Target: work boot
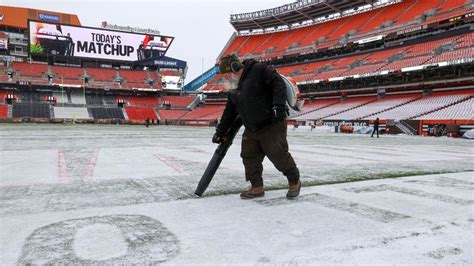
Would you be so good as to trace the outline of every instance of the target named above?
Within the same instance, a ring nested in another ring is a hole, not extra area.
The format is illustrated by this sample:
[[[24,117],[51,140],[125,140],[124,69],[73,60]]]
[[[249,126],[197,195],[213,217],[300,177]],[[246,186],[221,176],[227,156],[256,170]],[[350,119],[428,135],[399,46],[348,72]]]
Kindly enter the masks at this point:
[[[264,191],[264,187],[262,186],[260,187],[252,187],[246,191],[242,192],[240,195],[241,199],[251,199],[261,197],[263,197],[265,193]]]
[[[289,182],[289,187],[288,191],[286,195],[287,199],[293,199],[297,197],[299,195],[301,187],[301,183],[299,179],[297,182]]]

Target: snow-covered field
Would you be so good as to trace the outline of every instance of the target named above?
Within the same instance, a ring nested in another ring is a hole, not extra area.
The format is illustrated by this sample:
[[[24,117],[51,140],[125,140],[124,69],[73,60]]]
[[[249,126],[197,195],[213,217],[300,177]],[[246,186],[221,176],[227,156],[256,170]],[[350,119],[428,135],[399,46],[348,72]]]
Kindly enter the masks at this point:
[[[384,136],[378,139],[365,135],[351,135],[288,129],[290,150],[301,171],[304,187],[298,200],[288,201],[285,197],[286,179],[266,160],[264,164],[264,180],[269,192],[260,200],[244,201],[239,199],[238,191],[246,188],[243,167],[239,156],[240,134],[235,141],[204,197],[200,199],[194,198],[193,192],[216,146],[210,142],[214,129],[206,128],[74,125],[0,125],[0,265],[68,263],[85,264],[97,263],[118,264],[130,263],[207,264],[349,264],[474,264],[473,230],[474,142],[460,139]]]

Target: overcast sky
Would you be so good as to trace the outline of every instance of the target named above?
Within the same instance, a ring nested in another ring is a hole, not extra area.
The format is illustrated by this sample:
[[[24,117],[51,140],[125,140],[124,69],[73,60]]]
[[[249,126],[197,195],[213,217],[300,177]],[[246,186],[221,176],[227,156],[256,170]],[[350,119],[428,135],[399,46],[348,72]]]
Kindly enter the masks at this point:
[[[175,40],[167,53],[168,56],[187,61],[189,67],[186,83],[190,81],[214,65],[216,58],[234,31],[229,22],[230,14],[256,11],[270,8],[293,2],[293,0],[174,0],[62,0],[0,0],[0,5],[4,5],[40,9],[68,13],[77,14],[83,26],[100,27],[101,21],[106,21],[112,24],[158,29],[163,35],[175,36]]]

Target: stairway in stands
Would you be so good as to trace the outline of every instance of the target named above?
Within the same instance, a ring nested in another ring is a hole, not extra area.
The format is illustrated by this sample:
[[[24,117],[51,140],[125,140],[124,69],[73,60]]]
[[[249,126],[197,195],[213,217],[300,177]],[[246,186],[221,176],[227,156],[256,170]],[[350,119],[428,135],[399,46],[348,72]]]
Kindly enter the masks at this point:
[[[398,122],[394,125],[404,133],[404,134],[412,136],[417,134],[417,130],[413,128],[409,125],[408,124],[403,122],[404,121],[400,121]]]

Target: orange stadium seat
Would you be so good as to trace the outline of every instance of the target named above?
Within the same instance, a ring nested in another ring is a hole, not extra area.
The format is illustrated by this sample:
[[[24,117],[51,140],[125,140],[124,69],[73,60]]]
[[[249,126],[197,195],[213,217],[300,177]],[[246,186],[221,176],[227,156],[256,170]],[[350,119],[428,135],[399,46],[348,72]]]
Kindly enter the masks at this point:
[[[158,107],[159,105],[159,98],[158,98],[155,96],[128,96],[127,99],[129,106],[141,106]]]
[[[271,36],[271,34],[264,34],[260,35],[257,35],[253,36],[247,40],[237,52],[240,55],[244,55],[253,53],[253,51],[267,41]]]
[[[153,108],[137,107],[125,107],[126,112],[129,119],[132,120],[140,120],[142,121],[148,118],[151,119],[157,119],[158,117],[156,113]]]
[[[87,68],[86,70],[89,75],[95,80],[93,81],[106,81],[108,82],[113,81],[116,76],[116,72],[117,73],[115,69],[111,69],[93,68]]]
[[[188,110],[158,110],[158,113],[161,120],[177,120],[179,119],[189,112]]]
[[[239,36],[235,38],[228,48],[224,53],[224,55],[233,54],[231,53],[236,53],[236,52],[240,47],[249,37],[250,36]]]
[[[205,105],[201,107],[198,107],[185,115],[181,118],[182,120],[207,121],[215,120],[221,118],[222,114],[226,105],[220,105]]]
[[[283,40],[288,37],[288,32],[284,31],[285,32],[280,32],[274,33],[267,39],[265,43],[255,49],[254,52],[256,54],[260,54],[268,50],[269,49],[275,48],[276,45]]]
[[[172,107],[174,107],[187,108],[196,98],[197,97],[189,96],[162,96],[161,100],[162,104],[164,102],[169,102]]]
[[[437,6],[442,2],[444,1],[440,0],[432,0],[428,1],[424,0],[416,0],[414,4],[410,6],[407,10],[403,12],[403,14],[396,19],[398,23],[400,23],[419,18],[419,17],[425,13],[430,10],[436,9]]]
[[[349,19],[346,17],[344,18],[343,18],[323,23],[319,26],[317,30],[313,31],[309,36],[305,38],[300,41],[300,46],[310,45],[311,44],[317,41],[321,38],[324,38],[329,39],[328,34],[337,29],[343,27],[344,23]]]
[[[119,70],[119,75],[127,81],[125,82],[136,83],[146,83],[144,82],[148,79],[148,75],[146,71],[136,70]]]
[[[42,77],[42,75],[48,71],[48,65],[46,64],[34,63],[14,62],[13,65],[13,69],[14,69],[19,72],[20,76],[31,77]]]
[[[465,0],[445,0],[447,1],[442,1],[440,5],[438,7],[439,11],[444,11],[457,8],[462,6],[466,4],[468,2]]]
[[[0,104],[0,118],[7,118],[8,116],[8,105]]]
[[[61,77],[65,79],[72,79],[79,80],[82,75],[83,77],[84,73],[84,69],[79,67],[73,67],[55,66],[51,66],[51,71],[59,77],[61,78]]]

